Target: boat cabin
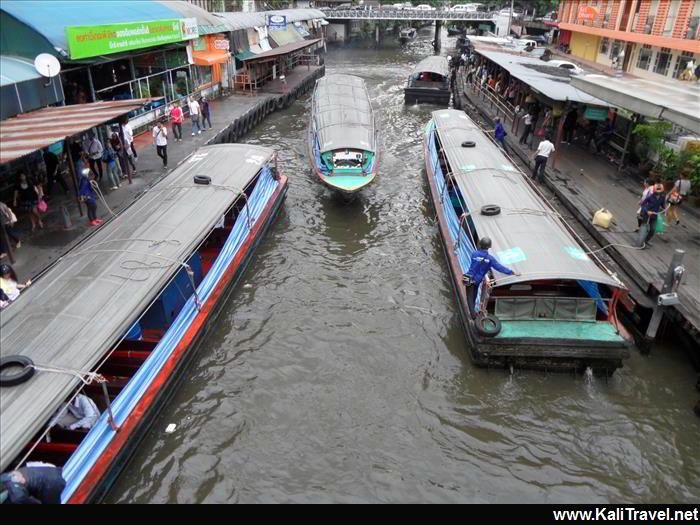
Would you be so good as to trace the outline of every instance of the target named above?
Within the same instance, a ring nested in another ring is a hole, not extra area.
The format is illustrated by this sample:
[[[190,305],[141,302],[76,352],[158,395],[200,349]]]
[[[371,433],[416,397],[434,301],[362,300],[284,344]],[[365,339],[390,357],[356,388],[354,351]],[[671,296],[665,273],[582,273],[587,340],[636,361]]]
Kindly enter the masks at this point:
[[[447,58],[442,56],[432,56],[423,60],[416,65],[408,79],[404,92],[406,104],[425,103],[430,103],[448,107],[451,95],[449,81],[449,68]]]

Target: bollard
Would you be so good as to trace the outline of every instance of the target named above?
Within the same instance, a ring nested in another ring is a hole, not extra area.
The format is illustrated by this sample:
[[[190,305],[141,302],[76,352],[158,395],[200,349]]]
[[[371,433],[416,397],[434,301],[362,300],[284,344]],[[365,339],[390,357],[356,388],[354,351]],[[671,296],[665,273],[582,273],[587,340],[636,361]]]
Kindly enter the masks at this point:
[[[61,205],[60,208],[61,215],[63,226],[63,228],[67,230],[72,228],[73,227],[71,217],[70,219],[70,214],[67,207],[65,205]]]
[[[645,334],[645,352],[641,353],[649,353],[652,343],[655,340],[659,327],[664,316],[664,308],[666,307],[661,299],[666,295],[676,290],[681,282],[685,269],[682,265],[683,258],[685,254],[685,250],[676,249],[673,256],[665,277],[659,297],[659,301],[654,310]]]

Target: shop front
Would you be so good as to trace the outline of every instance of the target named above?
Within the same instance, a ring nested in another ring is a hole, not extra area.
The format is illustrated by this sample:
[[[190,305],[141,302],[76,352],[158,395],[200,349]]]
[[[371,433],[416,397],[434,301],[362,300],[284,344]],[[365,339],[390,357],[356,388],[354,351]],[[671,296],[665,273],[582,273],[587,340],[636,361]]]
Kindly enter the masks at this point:
[[[192,57],[198,76],[203,82],[198,89],[207,89],[214,93],[218,91],[222,88],[226,89],[231,86],[231,80],[233,73],[233,67],[231,63],[230,46],[229,40],[222,34],[214,34],[199,38],[192,43]]]

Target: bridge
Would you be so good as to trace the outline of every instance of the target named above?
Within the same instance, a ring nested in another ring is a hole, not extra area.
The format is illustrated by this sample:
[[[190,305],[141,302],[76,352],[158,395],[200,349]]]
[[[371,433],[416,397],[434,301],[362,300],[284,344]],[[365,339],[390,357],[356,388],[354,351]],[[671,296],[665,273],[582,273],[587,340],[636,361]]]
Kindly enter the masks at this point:
[[[338,20],[376,20],[399,21],[407,20],[414,21],[438,22],[443,21],[466,22],[494,22],[494,15],[491,13],[473,12],[458,12],[446,10],[409,10],[383,7],[378,9],[337,9],[321,8],[325,15],[327,20],[331,21]]]

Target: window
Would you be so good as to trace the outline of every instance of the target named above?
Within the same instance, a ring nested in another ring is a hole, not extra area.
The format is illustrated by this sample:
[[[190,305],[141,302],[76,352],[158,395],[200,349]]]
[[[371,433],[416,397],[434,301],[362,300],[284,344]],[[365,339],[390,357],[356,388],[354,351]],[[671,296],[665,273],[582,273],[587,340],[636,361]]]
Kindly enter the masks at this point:
[[[197,73],[198,87],[206,84],[210,84],[212,81],[212,66],[195,66],[196,72]]]
[[[687,64],[692,60],[694,60],[694,56],[692,52],[685,51],[677,57],[675,65],[673,74],[673,78],[679,78],[686,68]]]
[[[652,49],[650,45],[643,45],[639,52],[638,59],[636,67],[639,69],[648,70],[651,61],[652,55]]]
[[[600,46],[599,53],[602,54],[606,55],[609,51],[610,44],[610,40],[607,38],[602,38]]]
[[[623,42],[618,40],[614,40],[611,47],[609,57],[614,60],[616,58],[617,58],[623,48]]]
[[[670,48],[662,48],[657,54],[653,72],[661,75],[666,76],[668,72],[672,56]]]

